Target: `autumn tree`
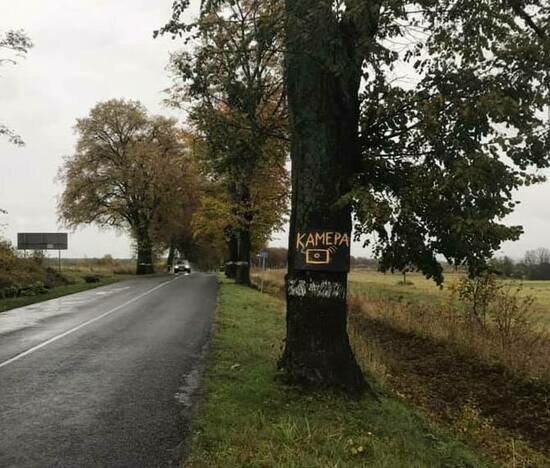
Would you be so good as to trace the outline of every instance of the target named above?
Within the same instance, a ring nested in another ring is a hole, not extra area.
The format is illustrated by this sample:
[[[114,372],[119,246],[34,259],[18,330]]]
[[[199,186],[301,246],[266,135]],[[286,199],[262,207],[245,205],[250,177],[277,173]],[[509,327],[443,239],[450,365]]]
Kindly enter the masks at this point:
[[[58,205],[59,218],[69,227],[75,228],[83,224],[95,224],[101,227],[112,227],[129,231],[137,246],[137,274],[153,273],[153,251],[155,230],[161,222],[170,222],[169,218],[191,194],[185,190],[187,181],[191,178],[185,148],[174,120],[158,116],[149,116],[143,105],[136,101],[111,100],[96,105],[87,117],[78,119],[75,129],[78,137],[75,153],[67,158],[59,172],[59,179],[65,186]],[[173,208],[173,203],[179,204],[177,208]]]
[[[26,55],[29,50],[33,47],[33,43],[24,31],[20,30],[9,30],[4,33],[0,32],[0,66],[7,63],[11,64],[15,64],[17,59]],[[6,137],[12,143],[20,146],[24,144],[22,138],[16,133],[4,124],[0,123],[0,136]]]
[[[201,205],[201,200],[208,186],[208,182],[200,171],[199,160],[195,153],[194,135],[190,132],[181,130],[177,133],[183,148],[185,159],[185,165],[184,170],[177,170],[167,173],[165,183],[172,184],[174,197],[163,197],[152,221],[152,236],[155,243],[163,250],[168,250],[167,266],[171,266],[177,255],[183,256],[189,260],[197,263],[203,258],[204,252],[195,241],[192,226],[193,217]]]
[[[177,106],[192,104],[190,119],[207,144],[207,157],[204,161],[210,177],[220,182],[227,192],[232,216],[226,218],[232,222],[224,230],[226,236],[230,261],[227,270],[240,283],[248,284],[251,256],[256,241],[261,238],[265,242],[273,230],[281,225],[281,220],[287,208],[287,177],[285,163],[287,155],[286,128],[286,109],[282,76],[282,57],[280,53],[282,5],[279,1],[270,0],[265,2],[238,0],[228,4],[204,3],[200,17],[195,23],[181,24],[176,4],[172,21],[160,33],[183,34],[196,45],[191,53],[183,52],[172,56],[171,69],[176,82],[170,91],[169,102]]]
[[[292,204],[287,285],[287,335],[280,365],[289,381],[311,388],[334,387],[359,394],[366,386],[350,347],[346,329],[347,272],[343,266],[304,270],[304,233],[323,232],[347,240],[354,224],[356,236],[370,239],[385,271],[414,267],[440,284],[444,279],[439,257],[456,266],[465,265],[472,276],[486,269],[487,261],[504,241],[517,239],[522,231],[521,226],[508,226],[501,220],[515,208],[514,191],[521,186],[543,181],[539,170],[549,166],[550,135],[546,119],[549,96],[550,45],[547,33],[550,25],[550,1],[541,0],[285,0],[285,74],[291,139],[292,179]],[[189,4],[184,0],[173,4],[176,19]],[[226,5],[234,2],[212,0],[207,4]]]

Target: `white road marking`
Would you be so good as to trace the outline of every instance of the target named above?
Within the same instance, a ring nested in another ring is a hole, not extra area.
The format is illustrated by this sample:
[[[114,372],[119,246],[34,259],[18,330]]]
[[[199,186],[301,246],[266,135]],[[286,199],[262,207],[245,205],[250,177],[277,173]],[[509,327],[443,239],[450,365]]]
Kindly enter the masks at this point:
[[[131,289],[131,287],[127,286],[129,287],[116,288],[110,289],[103,291],[99,291],[95,292],[96,295],[100,295],[101,296],[106,295],[110,295],[124,290]]]
[[[125,286],[127,287],[123,287],[113,288],[112,291],[115,292],[119,292],[125,290],[131,289],[131,286]]]
[[[97,321],[116,312],[117,311],[138,300],[169,284],[177,279],[175,278],[165,282],[145,292],[114,308],[109,311],[102,314],[79,325],[48,340],[25,351],[20,353],[9,359],[3,362],[0,362],[0,369],[20,359],[33,353],[38,350],[63,338]]]

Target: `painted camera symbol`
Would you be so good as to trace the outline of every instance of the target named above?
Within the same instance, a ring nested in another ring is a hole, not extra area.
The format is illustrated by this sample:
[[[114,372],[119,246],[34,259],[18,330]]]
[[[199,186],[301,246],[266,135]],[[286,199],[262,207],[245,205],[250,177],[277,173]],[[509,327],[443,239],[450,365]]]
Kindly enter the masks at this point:
[[[331,263],[331,255],[332,251],[329,249],[309,249],[305,251],[306,255],[306,264],[317,265],[326,265]]]

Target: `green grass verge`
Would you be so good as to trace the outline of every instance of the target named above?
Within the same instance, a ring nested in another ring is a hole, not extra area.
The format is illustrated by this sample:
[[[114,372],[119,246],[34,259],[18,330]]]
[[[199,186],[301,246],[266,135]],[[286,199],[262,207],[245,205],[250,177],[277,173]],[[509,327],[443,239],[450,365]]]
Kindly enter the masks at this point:
[[[204,384],[204,400],[194,424],[193,451],[184,466],[197,467],[240,467],[244,466],[325,467],[365,466],[380,467],[479,467],[488,466],[486,462],[463,445],[422,418],[420,414],[400,401],[384,398],[379,401],[369,398],[356,402],[337,395],[318,394],[308,395],[281,385],[276,380],[275,366],[284,334],[283,303],[272,297],[222,281],[220,292],[216,332],[212,344]]]
[[[50,289],[47,293],[30,296],[25,296],[14,298],[0,299],[0,313],[16,308],[25,306],[76,293],[115,283],[133,277],[129,275],[111,276],[101,277],[100,282],[96,283],[87,283],[83,280],[82,275],[70,274],[71,279],[77,282],[65,286],[61,286]]]

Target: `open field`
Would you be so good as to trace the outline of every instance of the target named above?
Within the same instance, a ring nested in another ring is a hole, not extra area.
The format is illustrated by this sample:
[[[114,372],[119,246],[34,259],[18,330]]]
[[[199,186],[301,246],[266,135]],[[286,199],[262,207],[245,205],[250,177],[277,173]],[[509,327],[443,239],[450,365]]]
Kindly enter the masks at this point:
[[[193,451],[185,466],[198,467],[282,466],[299,467],[367,466],[372,467],[475,467],[492,466],[486,459],[426,418],[399,398],[382,396],[378,399],[371,396],[361,401],[352,401],[337,395],[305,395],[276,381],[276,364],[284,334],[284,305],[281,300],[223,281],[221,285],[216,332],[214,336],[204,383],[204,402],[194,425]]]
[[[444,286],[440,288],[431,280],[418,273],[407,273],[407,282],[413,283],[409,285],[402,285],[402,274],[383,274],[375,271],[355,270],[350,273],[349,280],[349,290],[352,295],[367,295],[371,300],[390,299],[402,302],[414,302],[435,304],[443,301],[449,296],[449,288],[457,282],[461,275],[457,273],[446,273]],[[531,296],[535,299],[534,307],[535,317],[541,325],[550,329],[550,281],[533,281],[501,280],[508,283],[521,284],[523,288],[523,294]]]

